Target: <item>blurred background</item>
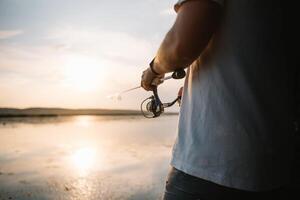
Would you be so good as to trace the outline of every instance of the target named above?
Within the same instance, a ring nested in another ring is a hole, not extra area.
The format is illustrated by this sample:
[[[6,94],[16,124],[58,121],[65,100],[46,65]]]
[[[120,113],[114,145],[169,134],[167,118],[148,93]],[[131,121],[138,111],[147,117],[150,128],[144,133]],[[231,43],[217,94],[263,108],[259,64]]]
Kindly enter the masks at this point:
[[[139,109],[139,102],[149,94],[141,90],[135,91],[120,102],[112,101],[104,97],[108,95],[140,84],[140,77],[142,72],[155,55],[160,43],[174,21],[176,16],[173,6],[176,1],[172,0],[161,1],[147,0],[142,1],[136,0],[123,1],[119,0],[106,1],[102,0],[28,0],[24,1],[14,0],[0,0],[0,107],[55,107],[78,108],[110,108]],[[161,86],[160,92],[165,99],[173,99],[182,81],[172,81]]]
[[[0,0],[0,199],[34,199],[38,200],[67,199],[159,199],[163,191],[173,144],[176,137],[178,115],[167,115],[151,120],[142,117],[139,111],[127,113],[123,110],[139,110],[141,101],[152,94],[141,89],[122,95],[122,100],[118,101],[107,96],[139,85],[142,72],[155,55],[160,43],[174,21],[176,16],[173,7],[175,0],[156,1],[152,0],[107,1],[101,0]],[[177,95],[178,88],[183,84],[183,80],[178,81],[170,80],[158,88],[161,98],[164,102],[173,100]],[[46,112],[46,108],[55,108],[82,109],[83,115],[78,115],[78,110],[68,117],[64,113],[72,111],[54,109]],[[98,109],[98,115],[91,115],[85,109]],[[179,112],[178,104],[168,111]],[[122,109],[121,115],[115,113],[116,109]],[[17,110],[32,107],[40,107],[37,109]]]

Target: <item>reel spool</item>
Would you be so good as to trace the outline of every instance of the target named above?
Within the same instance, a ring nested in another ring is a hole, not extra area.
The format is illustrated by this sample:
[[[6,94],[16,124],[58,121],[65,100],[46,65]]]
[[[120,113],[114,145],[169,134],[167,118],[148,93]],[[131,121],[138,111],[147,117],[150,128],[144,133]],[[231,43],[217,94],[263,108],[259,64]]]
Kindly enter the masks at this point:
[[[147,118],[155,118],[160,116],[164,111],[164,106],[163,108],[162,104],[157,104],[157,103],[154,96],[153,95],[145,99],[141,104],[141,111],[144,117]]]

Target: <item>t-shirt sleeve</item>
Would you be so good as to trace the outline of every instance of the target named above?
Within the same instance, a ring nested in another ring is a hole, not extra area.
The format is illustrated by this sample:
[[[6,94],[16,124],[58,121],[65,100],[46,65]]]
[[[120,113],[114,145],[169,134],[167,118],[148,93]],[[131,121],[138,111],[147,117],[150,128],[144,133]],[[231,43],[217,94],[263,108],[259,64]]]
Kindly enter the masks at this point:
[[[182,4],[190,0],[178,0],[178,1],[174,6],[174,10],[177,12]],[[224,0],[210,0],[213,1],[221,5],[222,7],[224,4]]]

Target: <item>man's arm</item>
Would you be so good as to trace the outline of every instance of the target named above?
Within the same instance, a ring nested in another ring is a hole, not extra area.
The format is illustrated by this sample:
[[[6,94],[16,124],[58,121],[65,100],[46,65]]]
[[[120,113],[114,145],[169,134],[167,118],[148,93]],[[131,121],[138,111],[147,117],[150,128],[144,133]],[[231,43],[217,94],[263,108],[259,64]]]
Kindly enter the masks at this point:
[[[175,22],[173,26],[167,34],[164,39],[157,53],[154,63],[153,67],[154,71],[160,74],[171,72],[184,67],[188,67],[201,53],[205,48],[219,23],[221,12],[221,6],[218,4],[210,0],[191,0],[183,4],[178,11],[177,17]]]
[[[153,84],[156,85],[160,83],[159,79],[162,78],[165,73],[188,67],[201,53],[207,45],[217,27],[218,26],[221,14],[221,6],[217,3],[211,0],[191,0],[186,2],[179,8],[176,20],[173,26],[165,37],[154,59],[152,69],[149,68],[144,71],[142,77],[141,86],[146,90],[153,90]]]

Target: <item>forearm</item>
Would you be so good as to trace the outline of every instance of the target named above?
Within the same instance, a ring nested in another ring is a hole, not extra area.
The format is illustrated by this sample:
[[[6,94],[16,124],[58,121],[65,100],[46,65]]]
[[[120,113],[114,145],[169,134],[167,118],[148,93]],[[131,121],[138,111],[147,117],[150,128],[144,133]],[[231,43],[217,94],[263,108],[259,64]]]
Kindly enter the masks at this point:
[[[201,53],[206,47],[214,32],[218,24],[220,16],[220,6],[209,0],[199,0],[197,1],[191,1],[186,3],[180,8],[175,22],[172,28],[167,34],[164,39],[157,53],[155,58],[153,67],[156,72],[160,74],[171,72],[179,69],[188,67],[194,60],[198,58]]]
[[[174,71],[178,69],[187,67],[191,63],[194,58],[190,56],[188,52],[186,52],[187,54],[188,55],[184,55],[183,51],[184,51],[182,46],[181,48],[180,39],[176,37],[176,32],[173,27],[167,34],[164,39],[160,46],[158,51],[155,57],[154,64],[154,69],[157,73],[162,74]]]

